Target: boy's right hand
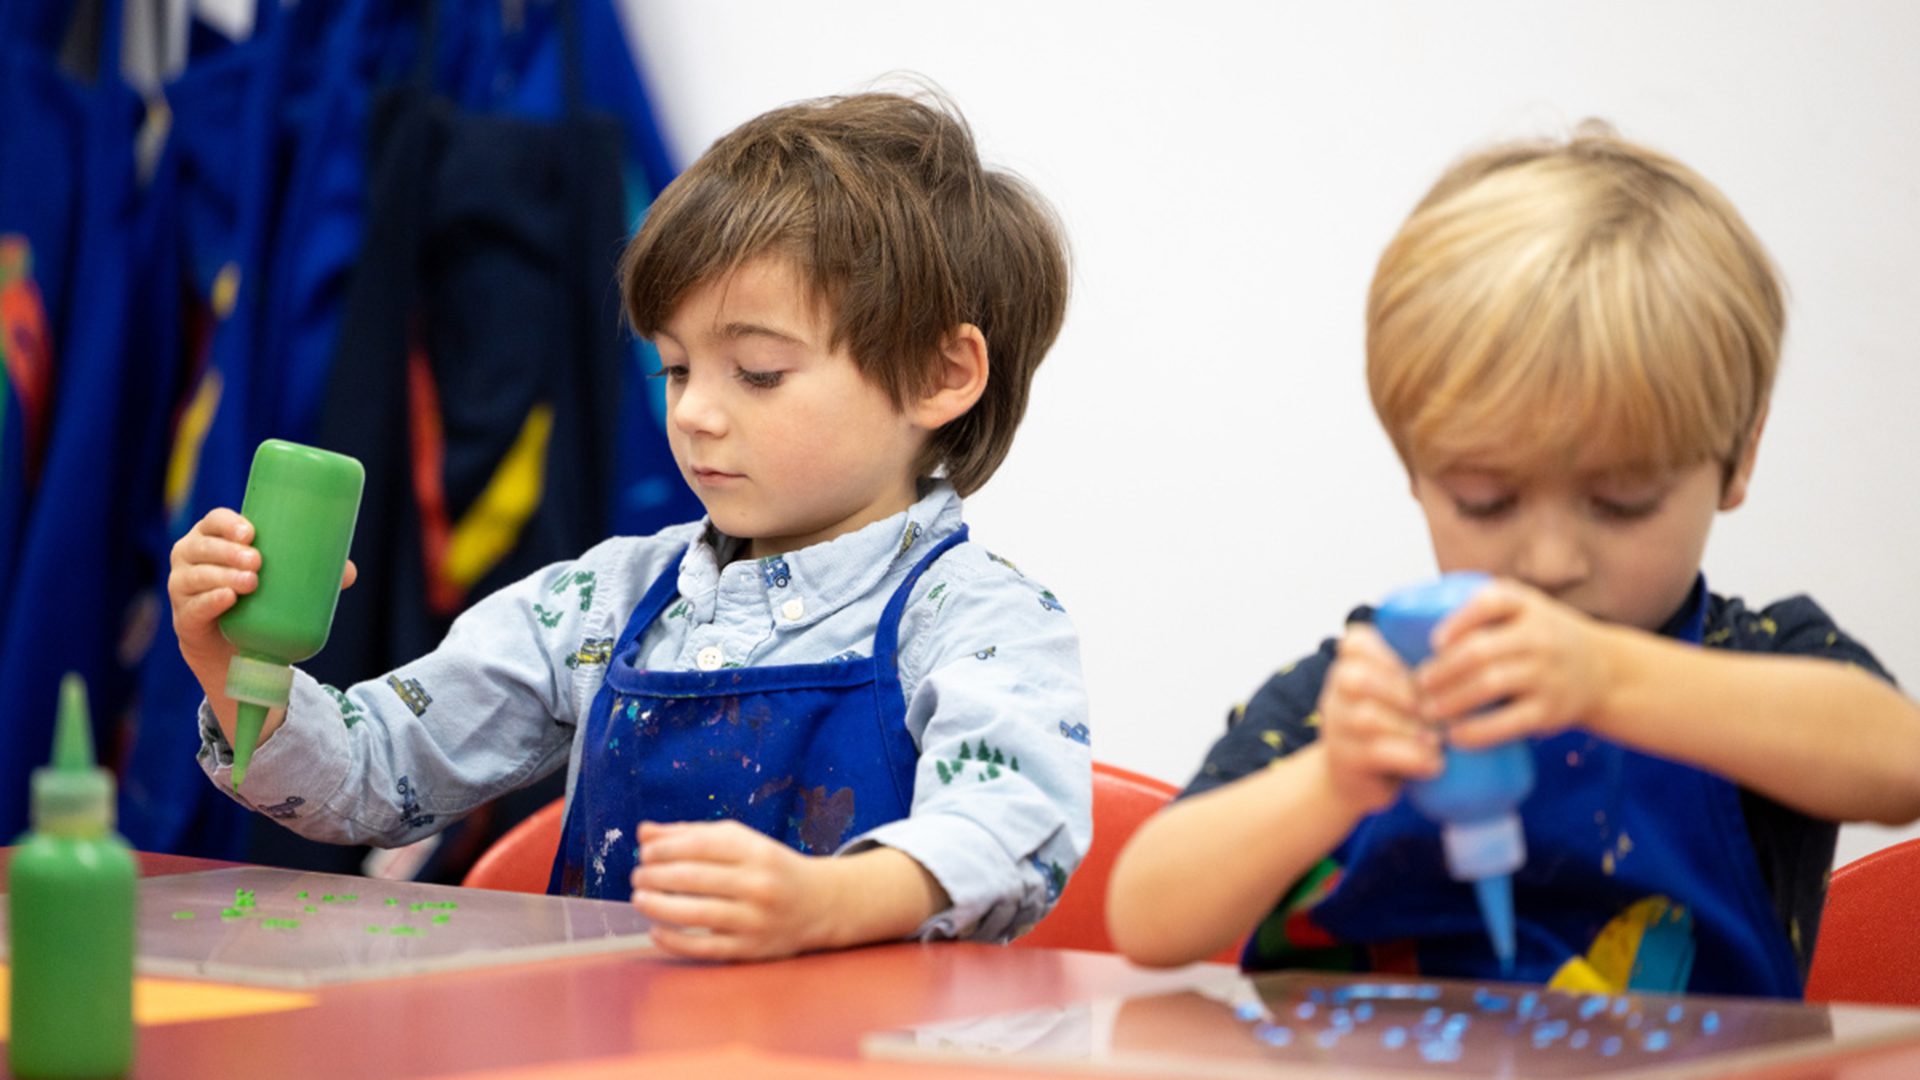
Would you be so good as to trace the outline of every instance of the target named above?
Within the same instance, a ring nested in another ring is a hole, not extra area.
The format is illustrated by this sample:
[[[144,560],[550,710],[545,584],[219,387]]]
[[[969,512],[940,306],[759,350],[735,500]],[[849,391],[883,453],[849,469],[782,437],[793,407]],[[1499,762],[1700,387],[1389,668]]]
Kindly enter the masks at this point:
[[[257,589],[262,555],[251,543],[255,536],[252,524],[231,508],[214,508],[172,547],[168,591],[174,627],[183,657],[213,701],[221,701],[227,667],[236,650],[221,632],[217,620],[237,602],[238,597]],[[350,560],[343,573],[342,588],[352,585],[358,571]]]
[[[1318,705],[1322,728],[1319,740],[1333,790],[1362,816],[1392,804],[1405,780],[1437,777],[1444,765],[1441,732],[1419,717],[1417,690],[1410,672],[1374,627],[1360,623],[1348,627],[1325,679]]]

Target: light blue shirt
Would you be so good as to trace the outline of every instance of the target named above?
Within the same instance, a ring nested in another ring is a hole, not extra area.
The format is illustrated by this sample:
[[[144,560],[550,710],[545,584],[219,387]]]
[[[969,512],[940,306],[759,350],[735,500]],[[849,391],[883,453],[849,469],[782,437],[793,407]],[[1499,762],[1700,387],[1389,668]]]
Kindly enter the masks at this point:
[[[727,561],[745,545],[701,521],[601,543],[572,562],[552,565],[481,600],[456,620],[439,648],[414,662],[341,692],[297,671],[286,721],[251,757],[245,798],[230,790],[231,749],[203,703],[201,766],[221,789],[305,836],[322,841],[400,846],[435,832],[493,798],[567,766],[569,799],[579,769],[585,718],[604,679],[609,649],[649,586],[686,547],[676,599],[639,640],[643,668],[669,670],[807,663],[871,654],[874,631],[888,599],[924,553],[962,525],[962,502],[949,485],[939,481],[909,510],[836,539],[771,559]],[[911,856],[937,878],[952,904],[921,927],[918,936],[1007,940],[1045,915],[1091,843],[1091,769],[1086,698],[1074,629],[1052,593],[976,543],[964,543],[942,556],[916,584],[901,620],[898,662],[908,727],[920,752],[910,815],[850,840],[843,853],[885,844]],[[984,747],[1018,761],[1017,770],[981,761]]]

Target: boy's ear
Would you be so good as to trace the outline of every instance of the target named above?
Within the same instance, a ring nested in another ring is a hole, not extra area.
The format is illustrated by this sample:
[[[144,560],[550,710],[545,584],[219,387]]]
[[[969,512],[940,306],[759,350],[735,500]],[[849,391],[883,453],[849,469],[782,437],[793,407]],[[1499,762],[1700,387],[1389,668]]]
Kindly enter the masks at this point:
[[[956,326],[943,337],[935,373],[927,391],[908,405],[906,411],[914,426],[930,432],[965,414],[980,399],[987,385],[990,368],[987,346],[982,333],[977,326],[969,323]]]
[[[1727,477],[1719,505],[1721,511],[1731,511],[1743,503],[1747,493],[1747,488],[1757,460],[1757,453],[1767,416],[1767,410],[1763,407],[1749,434],[1739,459]]]

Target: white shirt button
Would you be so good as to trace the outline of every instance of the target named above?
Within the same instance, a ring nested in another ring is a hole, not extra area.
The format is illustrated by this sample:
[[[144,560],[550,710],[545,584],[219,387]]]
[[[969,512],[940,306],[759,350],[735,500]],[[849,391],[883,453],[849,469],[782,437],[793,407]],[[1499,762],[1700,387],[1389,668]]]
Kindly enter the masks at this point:
[[[724,660],[723,651],[717,646],[709,646],[700,650],[696,657],[697,666],[703,671],[712,671],[721,667]]]
[[[805,605],[801,598],[796,597],[786,600],[781,608],[782,615],[789,621],[799,621],[805,614]]]

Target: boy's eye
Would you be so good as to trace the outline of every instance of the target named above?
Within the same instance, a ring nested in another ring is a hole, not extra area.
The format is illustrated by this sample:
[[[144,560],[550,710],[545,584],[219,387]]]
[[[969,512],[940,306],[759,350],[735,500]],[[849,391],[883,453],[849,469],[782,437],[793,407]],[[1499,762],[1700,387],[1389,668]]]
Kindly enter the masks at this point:
[[[1498,518],[1512,510],[1517,504],[1517,497],[1512,495],[1503,495],[1494,498],[1473,500],[1456,497],[1454,501],[1457,511],[1463,516],[1471,519],[1482,520]]]
[[[742,368],[737,370],[737,378],[749,387],[762,390],[771,389],[780,385],[783,377],[783,372],[777,371],[758,371]]]
[[[1596,515],[1602,519],[1621,522],[1637,521],[1649,517],[1659,509],[1662,501],[1659,497],[1634,500],[1623,500],[1595,497],[1592,502]]]
[[[663,363],[661,367],[648,375],[653,378],[665,378],[671,382],[678,383],[683,382],[687,379],[688,370],[685,365]]]

